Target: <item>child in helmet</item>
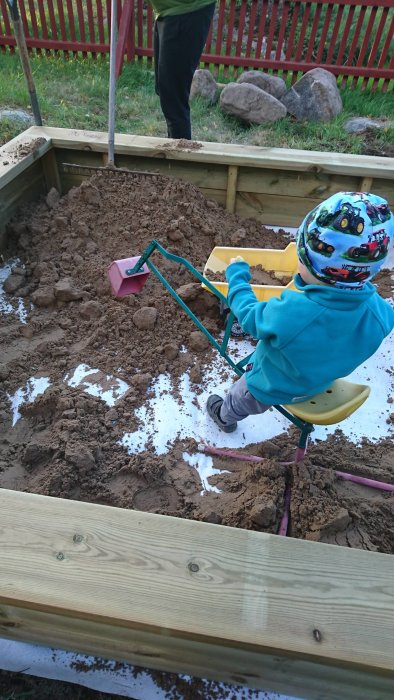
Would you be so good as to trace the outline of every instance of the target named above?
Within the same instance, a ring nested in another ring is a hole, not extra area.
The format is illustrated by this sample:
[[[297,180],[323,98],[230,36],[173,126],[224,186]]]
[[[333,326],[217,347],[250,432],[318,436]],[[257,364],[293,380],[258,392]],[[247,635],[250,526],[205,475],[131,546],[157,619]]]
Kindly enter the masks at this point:
[[[300,402],[327,389],[335,379],[348,375],[374,353],[394,326],[394,309],[380,297],[371,281],[382,266],[394,237],[394,217],[385,199],[370,193],[340,192],[328,198],[306,216],[297,232],[298,273],[293,280],[298,291],[286,290],[278,297],[262,303],[257,300],[250,285],[251,276],[248,264],[240,258],[232,260],[226,271],[226,277],[229,284],[228,303],[244,331],[259,341],[242,377],[234,384],[224,399],[215,394],[208,397],[207,412],[223,432],[234,432],[238,422],[249,415],[263,413],[272,405],[288,404]]]

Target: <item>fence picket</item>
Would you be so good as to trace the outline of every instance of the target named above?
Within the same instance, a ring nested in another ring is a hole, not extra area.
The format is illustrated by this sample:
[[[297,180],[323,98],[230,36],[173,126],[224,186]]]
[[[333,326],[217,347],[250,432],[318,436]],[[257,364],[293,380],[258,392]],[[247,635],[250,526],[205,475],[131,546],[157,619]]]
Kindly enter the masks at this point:
[[[261,56],[262,50],[263,41],[265,34],[265,27],[268,8],[268,2],[265,0],[263,0],[262,11],[260,17],[260,22],[258,28],[258,33],[256,45],[255,54],[256,59]]]
[[[306,61],[310,61],[312,57],[316,38],[317,36],[318,28],[322,10],[322,6],[318,5],[316,9],[315,17],[314,17],[311,30],[311,33],[307,50],[305,57]]]
[[[393,0],[240,0],[219,0],[202,57],[203,66],[213,69],[215,76],[221,70],[225,76],[237,76],[239,71],[250,69],[263,69],[285,77],[290,74],[292,82],[314,67],[326,68],[336,75],[341,86],[389,90],[394,89],[394,72],[392,44],[394,29],[394,11]],[[19,0],[20,13],[29,50],[50,53],[62,51],[67,58],[70,53],[95,56],[108,54],[112,0]],[[117,0],[119,33],[123,29],[117,55],[117,74],[121,71],[123,61],[144,60],[151,62],[153,55],[153,28],[154,20],[152,6],[145,0],[130,0]],[[0,51],[14,51],[15,43],[6,0],[0,0]],[[119,24],[125,7],[130,21]]]
[[[249,26],[245,56],[250,58],[251,54],[252,46],[257,10],[257,0],[252,0],[252,4],[250,10]]]
[[[390,29],[387,34],[386,40],[382,49],[378,63],[378,67],[382,67],[387,59],[388,55],[389,49],[392,43],[394,35],[394,16],[393,16]],[[390,68],[394,67],[394,51],[391,56],[390,63]]]
[[[357,20],[353,38],[350,45],[349,53],[347,59],[348,63],[352,64],[357,48],[357,46],[362,26],[363,26],[364,20],[366,13],[366,6],[361,6],[359,16]],[[363,65],[360,62],[360,58],[359,53],[356,59],[356,65]]]
[[[95,42],[95,35],[94,20],[93,15],[92,0],[85,0],[86,4],[89,34],[90,41],[93,45]],[[97,57],[95,53],[92,54],[93,58]]]
[[[37,21],[35,5],[33,0],[29,0],[28,4],[29,6],[30,17],[32,32],[32,36],[39,39],[38,23]]]
[[[290,30],[287,46],[286,52],[285,56],[287,61],[291,61],[292,56],[295,42],[296,32],[298,22],[298,18],[300,13],[300,5],[296,4],[292,9],[291,25]]]
[[[378,49],[379,49],[379,45],[384,29],[386,18],[388,11],[384,9],[378,25],[371,50],[368,59],[368,66],[374,63]]]
[[[49,20],[51,31],[51,38],[55,40],[58,38],[57,28],[55,14],[53,4],[53,0],[47,0],[48,2],[48,8]]]

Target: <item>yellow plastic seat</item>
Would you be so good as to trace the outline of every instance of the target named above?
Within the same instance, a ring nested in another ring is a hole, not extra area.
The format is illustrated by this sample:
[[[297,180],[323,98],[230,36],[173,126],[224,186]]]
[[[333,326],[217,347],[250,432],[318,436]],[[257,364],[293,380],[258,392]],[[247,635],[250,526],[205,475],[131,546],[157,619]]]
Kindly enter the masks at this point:
[[[323,392],[303,402],[285,405],[284,408],[298,418],[309,423],[321,425],[328,425],[340,422],[349,416],[359,408],[367,399],[370,393],[370,388],[368,385],[356,384],[342,379],[338,379],[328,388]]]

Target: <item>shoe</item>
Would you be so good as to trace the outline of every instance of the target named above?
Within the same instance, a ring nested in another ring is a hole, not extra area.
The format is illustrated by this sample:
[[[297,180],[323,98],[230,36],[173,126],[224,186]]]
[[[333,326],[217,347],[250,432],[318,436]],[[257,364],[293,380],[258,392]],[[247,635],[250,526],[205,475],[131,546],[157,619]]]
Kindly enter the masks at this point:
[[[238,323],[235,319],[231,326],[230,335],[231,337],[236,338],[244,338],[248,336],[248,335],[242,328],[239,323]]]
[[[234,338],[244,338],[249,336],[242,328],[235,318],[232,324],[230,332],[230,336]],[[224,326],[226,326],[227,318],[230,312],[230,308],[220,299],[219,306],[219,314]]]
[[[217,395],[210,395],[207,401],[207,411],[209,415],[213,420],[216,424],[223,432],[230,433],[235,431],[237,427],[237,422],[231,424],[227,424],[222,421],[220,417],[220,409],[223,403],[223,399]]]

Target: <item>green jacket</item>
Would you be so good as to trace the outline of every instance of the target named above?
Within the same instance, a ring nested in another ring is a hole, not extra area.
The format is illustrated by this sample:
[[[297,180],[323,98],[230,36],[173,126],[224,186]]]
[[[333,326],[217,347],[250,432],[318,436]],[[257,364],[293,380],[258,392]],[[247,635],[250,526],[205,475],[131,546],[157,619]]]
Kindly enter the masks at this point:
[[[150,0],[151,4],[153,7],[156,18],[165,16],[186,14],[198,10],[215,2],[217,0]]]

